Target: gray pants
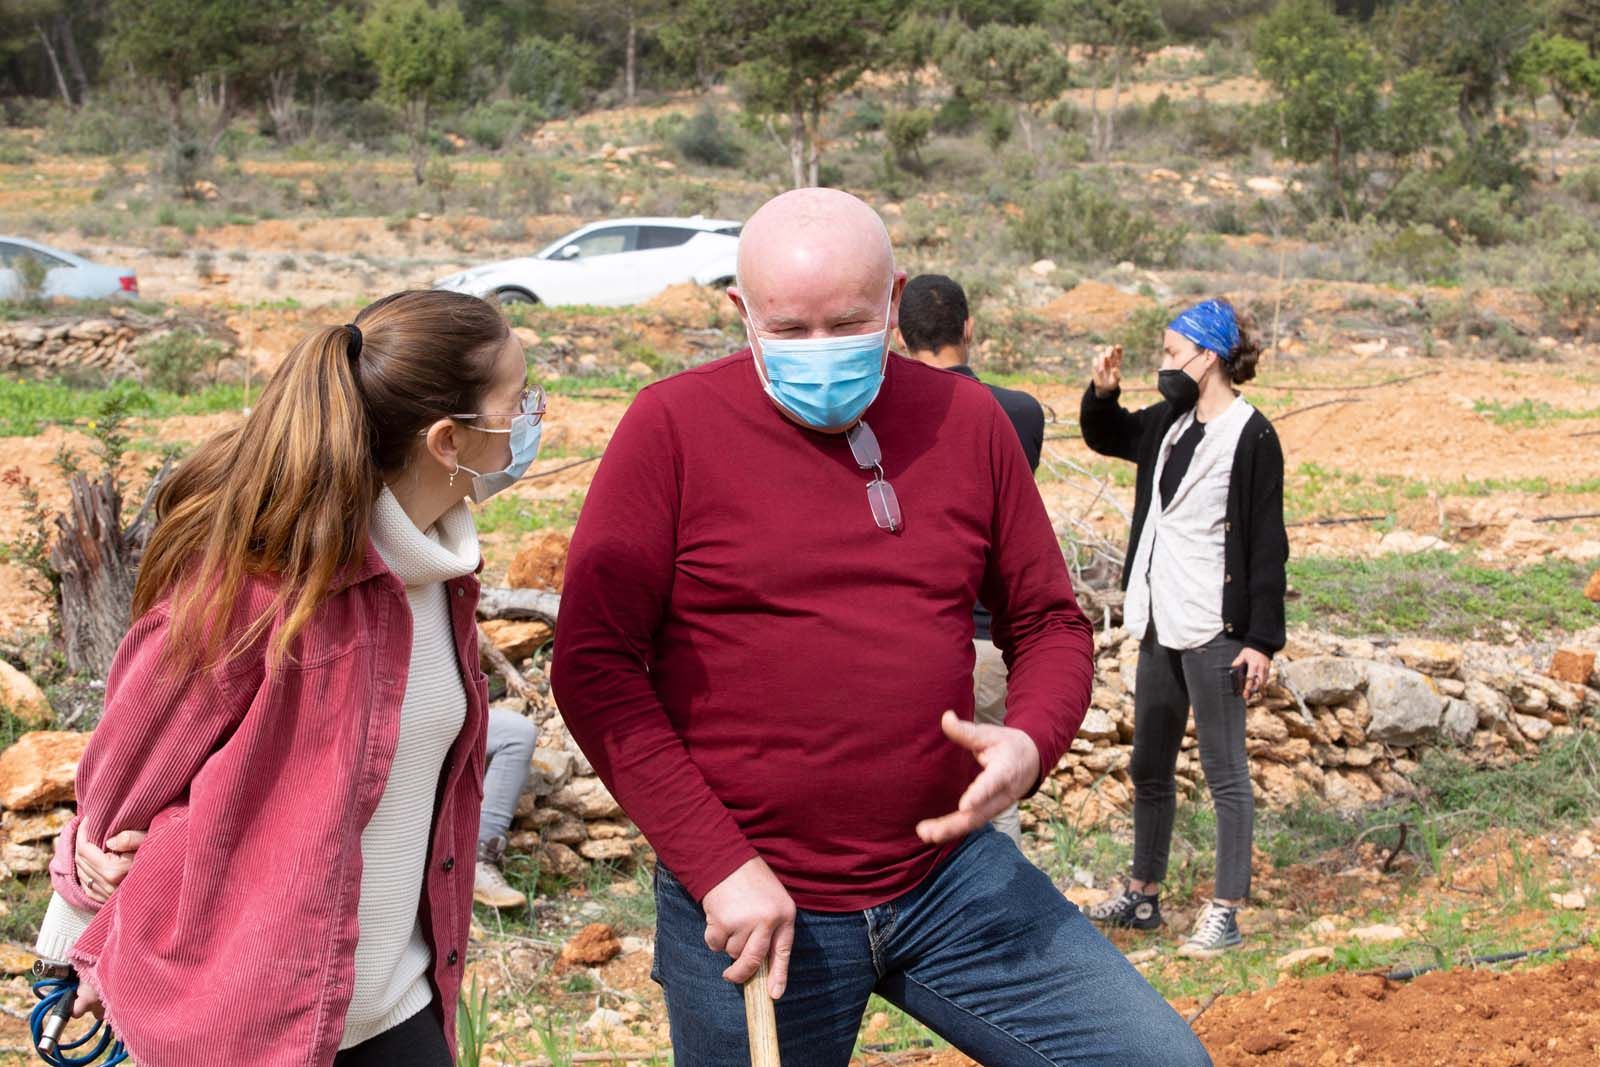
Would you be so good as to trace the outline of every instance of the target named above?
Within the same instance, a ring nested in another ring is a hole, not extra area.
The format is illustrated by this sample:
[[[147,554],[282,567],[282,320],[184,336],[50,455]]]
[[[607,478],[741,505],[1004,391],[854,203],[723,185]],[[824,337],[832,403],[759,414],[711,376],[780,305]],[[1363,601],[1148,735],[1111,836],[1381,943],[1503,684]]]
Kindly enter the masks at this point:
[[[514,816],[518,800],[527,782],[530,771],[530,760],[536,745],[538,733],[537,726],[525,716],[504,708],[491,708],[487,727],[486,752],[488,762],[485,775],[483,804],[480,820],[479,844],[507,834]]]
[[[1253,830],[1253,796],[1246,749],[1244,701],[1232,689],[1229,668],[1244,646],[1221,635],[1202,647],[1182,652],[1162,647],[1150,636],[1141,644],[1136,681],[1134,746],[1130,770],[1135,792],[1132,876],[1137,881],[1162,882],[1167,872],[1175,808],[1175,767],[1192,704],[1201,763],[1214,806],[1217,824],[1215,897],[1227,900],[1247,898],[1250,886]]]
[[[994,644],[987,640],[975,639],[974,693],[975,697],[974,721],[983,724],[1004,725],[1008,672],[1003,656]],[[1015,803],[992,820],[992,825],[1008,836],[1020,846],[1021,842],[1019,808]]]

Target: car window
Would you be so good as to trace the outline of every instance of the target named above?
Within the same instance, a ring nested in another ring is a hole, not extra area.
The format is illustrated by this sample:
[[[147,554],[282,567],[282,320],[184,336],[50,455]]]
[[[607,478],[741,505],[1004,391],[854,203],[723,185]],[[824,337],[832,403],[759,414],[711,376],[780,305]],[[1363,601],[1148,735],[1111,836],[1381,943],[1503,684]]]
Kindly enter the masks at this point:
[[[639,229],[638,250],[642,251],[675,247],[685,244],[701,231],[682,227],[664,226],[644,226]]]
[[[577,238],[558,249],[555,258],[561,258],[566,248],[576,246],[579,250],[577,258],[584,259],[599,256],[610,255],[632,250],[638,227],[618,226],[596,230]]]
[[[0,264],[9,267],[15,267],[22,259],[33,259],[48,269],[71,266],[66,261],[39,251],[19,245],[0,242]]]
[[[742,225],[734,225],[716,229],[714,232],[718,234],[737,237],[742,233]]]

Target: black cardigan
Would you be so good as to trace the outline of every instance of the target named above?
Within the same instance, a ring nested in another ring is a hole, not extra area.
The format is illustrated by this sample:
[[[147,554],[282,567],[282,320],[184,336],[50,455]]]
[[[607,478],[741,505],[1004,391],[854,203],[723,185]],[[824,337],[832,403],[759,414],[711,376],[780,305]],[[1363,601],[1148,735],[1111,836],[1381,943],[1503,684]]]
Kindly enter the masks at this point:
[[[1284,460],[1279,440],[1269,421],[1256,410],[1243,430],[1233,461],[1225,520],[1225,579],[1222,609],[1225,633],[1270,657],[1285,645],[1286,564],[1289,548],[1283,517]],[[1124,591],[1153,495],[1153,483],[1161,442],[1179,416],[1165,400],[1136,412],[1128,412],[1119,402],[1120,390],[1107,397],[1099,397],[1091,383],[1080,405],[1080,424],[1086,445],[1097,453],[1137,463],[1135,507],[1122,583]]]

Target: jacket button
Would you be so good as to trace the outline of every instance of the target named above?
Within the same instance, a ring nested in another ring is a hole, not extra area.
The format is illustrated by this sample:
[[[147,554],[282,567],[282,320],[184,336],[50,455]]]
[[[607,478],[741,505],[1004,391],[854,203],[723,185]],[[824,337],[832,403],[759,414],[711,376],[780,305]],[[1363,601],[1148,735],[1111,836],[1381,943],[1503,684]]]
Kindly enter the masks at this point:
[[[451,950],[447,958],[448,965],[453,966],[457,964],[458,958],[458,954],[456,950]]]
[[[461,586],[456,586],[456,595],[460,597],[464,596],[464,588]]]
[[[1232,633],[1234,629],[1233,624],[1226,624],[1225,628],[1228,633]]]
[[[1225,584],[1231,583],[1231,575],[1225,575]]]
[[[449,872],[453,870],[455,865],[455,861],[453,857],[448,857],[442,862],[442,867],[445,872]]]

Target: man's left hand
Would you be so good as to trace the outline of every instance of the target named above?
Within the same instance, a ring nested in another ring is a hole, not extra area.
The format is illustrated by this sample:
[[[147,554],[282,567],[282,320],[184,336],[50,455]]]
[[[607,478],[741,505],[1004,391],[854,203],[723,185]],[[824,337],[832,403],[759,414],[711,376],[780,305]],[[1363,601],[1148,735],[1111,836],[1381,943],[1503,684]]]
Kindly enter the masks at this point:
[[[1039,781],[1040,757],[1033,740],[1023,731],[1013,728],[963,721],[952,711],[945,711],[941,721],[942,730],[950,740],[972,752],[983,769],[960,798],[957,811],[944,816],[919,822],[916,828],[919,838],[928,844],[940,844],[960,839],[985,825],[1023,797]]]

